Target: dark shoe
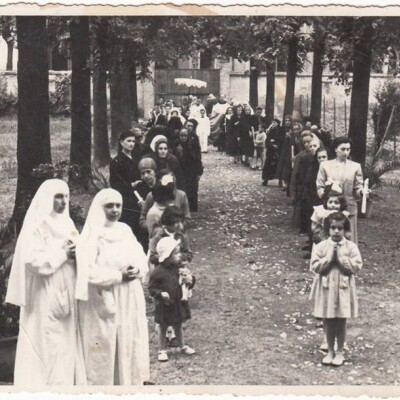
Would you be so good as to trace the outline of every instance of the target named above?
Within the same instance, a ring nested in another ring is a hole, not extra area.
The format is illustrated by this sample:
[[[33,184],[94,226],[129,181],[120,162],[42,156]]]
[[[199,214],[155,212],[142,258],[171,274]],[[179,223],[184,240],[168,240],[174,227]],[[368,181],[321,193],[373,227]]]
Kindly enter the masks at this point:
[[[303,258],[304,259],[311,259],[311,255],[312,254],[308,253],[304,255]]]
[[[307,245],[305,246],[304,246],[300,249],[303,251],[311,251],[311,246]]]
[[[268,181],[263,181],[262,184],[262,186],[268,186]]]

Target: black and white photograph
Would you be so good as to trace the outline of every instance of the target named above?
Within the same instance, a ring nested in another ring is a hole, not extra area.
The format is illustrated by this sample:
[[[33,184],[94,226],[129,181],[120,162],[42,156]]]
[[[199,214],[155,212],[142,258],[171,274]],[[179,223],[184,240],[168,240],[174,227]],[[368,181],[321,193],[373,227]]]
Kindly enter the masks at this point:
[[[80,386],[85,393],[105,392],[119,386],[126,393],[160,393],[160,387],[179,388],[179,393],[189,393],[191,387],[219,387],[215,393],[234,393],[233,387],[263,388],[303,387],[313,394],[373,393],[379,397],[388,386],[399,397],[400,373],[400,45],[400,5],[387,10],[344,7],[290,7],[157,4],[119,8],[17,7],[0,11],[0,391],[72,391]]]

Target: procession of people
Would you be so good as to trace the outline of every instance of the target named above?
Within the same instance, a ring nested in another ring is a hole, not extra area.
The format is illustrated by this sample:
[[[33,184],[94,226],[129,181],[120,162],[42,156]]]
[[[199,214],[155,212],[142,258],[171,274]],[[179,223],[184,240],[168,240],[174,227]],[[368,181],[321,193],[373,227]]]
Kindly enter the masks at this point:
[[[358,304],[354,274],[363,266],[357,243],[357,201],[371,192],[364,187],[361,165],[351,160],[351,141],[345,136],[333,138],[318,125],[304,126],[287,115],[282,121],[272,115],[269,125],[261,107],[252,108],[249,103],[229,102],[222,94],[219,99],[210,96],[205,107],[198,97],[186,106],[163,99],[155,105],[145,128],[137,127],[120,133],[118,154],[110,162],[110,187],[99,191],[93,199],[80,235],[68,214],[69,190],[64,180],[48,179],[39,188],[29,207],[15,250],[6,301],[21,307],[20,326],[14,376],[16,385],[139,385],[151,383],[148,324],[145,309],[153,309],[158,331],[158,362],[168,362],[172,338],[179,354],[190,357],[196,353],[193,344],[184,337],[183,325],[191,318],[189,303],[196,281],[190,266],[193,256],[190,244],[191,215],[203,211],[199,202],[199,185],[204,169],[201,157],[210,150],[211,118],[216,116],[218,137],[212,138],[215,147],[230,158],[235,167],[262,171],[262,186],[268,186],[276,179],[276,187],[293,200],[293,226],[309,238],[304,247],[314,278],[311,294],[314,304],[314,316],[323,320],[325,336],[321,348],[327,352],[322,361],[324,365],[343,366],[347,319],[358,316]]]

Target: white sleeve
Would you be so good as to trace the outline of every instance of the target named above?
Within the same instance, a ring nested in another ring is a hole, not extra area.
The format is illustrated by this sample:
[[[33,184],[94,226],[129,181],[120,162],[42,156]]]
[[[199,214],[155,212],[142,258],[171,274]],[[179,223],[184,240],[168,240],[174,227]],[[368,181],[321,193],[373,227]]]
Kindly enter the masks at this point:
[[[33,234],[29,247],[27,259],[25,264],[28,270],[39,275],[50,275],[57,271],[68,259],[66,251],[61,248],[49,248],[45,243],[39,230]]]

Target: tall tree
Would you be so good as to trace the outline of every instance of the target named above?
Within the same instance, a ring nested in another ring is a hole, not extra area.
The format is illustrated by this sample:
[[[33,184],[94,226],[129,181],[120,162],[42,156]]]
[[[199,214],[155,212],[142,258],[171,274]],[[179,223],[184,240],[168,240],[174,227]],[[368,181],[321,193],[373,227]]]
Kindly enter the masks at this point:
[[[286,74],[286,88],[284,104],[284,115],[292,115],[294,106],[295,84],[296,80],[297,68],[297,59],[298,43],[298,39],[295,35],[289,40],[288,47],[287,65]]]
[[[256,61],[254,58],[250,58],[250,76],[249,95],[249,99],[250,105],[255,109],[258,105],[258,79],[259,75],[258,66]]]
[[[353,65],[353,82],[351,96],[349,127],[348,137],[353,140],[352,153],[353,160],[359,162],[364,165],[366,157],[367,115],[368,117],[370,75],[372,60],[372,54],[371,43],[373,32],[372,19],[366,17],[360,27],[360,35],[354,36]]]
[[[312,36],[313,40],[313,63],[312,72],[311,95],[311,101],[310,118],[313,124],[319,124],[321,119],[322,89],[322,79],[324,67],[325,47],[327,32],[325,28],[324,20],[320,17],[313,18],[313,28],[314,28]]]
[[[48,86],[49,88],[46,18],[36,16],[32,17],[16,16],[19,54],[18,63],[18,126],[17,149],[18,175],[15,204],[12,219],[16,224],[17,229],[19,232],[29,202],[42,181],[32,178],[32,170],[44,163],[51,163],[51,157],[49,123],[49,101]]]
[[[110,163],[110,149],[108,135],[107,90],[107,53],[108,21],[108,17],[93,17],[91,21],[91,25],[93,33],[93,112],[93,138],[94,148],[93,161],[96,166],[102,167]]]
[[[76,185],[87,188],[89,184],[90,173],[91,169],[91,107],[90,84],[90,50],[89,27],[89,17],[84,16],[80,17],[72,17],[69,24],[70,36],[70,46],[72,66],[71,83],[71,136],[70,163],[79,166],[81,172],[78,176],[74,175],[70,175],[70,183]]]
[[[271,124],[273,117],[274,119],[275,105],[275,64],[267,61],[266,64],[266,97],[265,112],[267,120],[267,125]]]
[[[127,47],[122,43],[117,53],[115,63],[112,69],[112,73],[110,81],[110,95],[111,117],[111,145],[114,149],[118,142],[119,134],[123,131],[129,130],[131,127],[131,86],[130,67]]]
[[[346,86],[346,90],[351,92],[351,98],[349,128],[348,136],[353,139],[352,159],[364,165],[366,160],[366,149],[367,125],[369,109],[368,104],[370,75],[372,68],[381,68],[392,47],[398,43],[400,36],[400,28],[396,17],[345,17],[335,18],[330,41],[333,43],[329,46],[327,56],[331,67],[338,82]],[[391,72],[395,74],[399,71],[398,60],[396,65],[391,65]],[[331,45],[336,42],[336,45]]]

